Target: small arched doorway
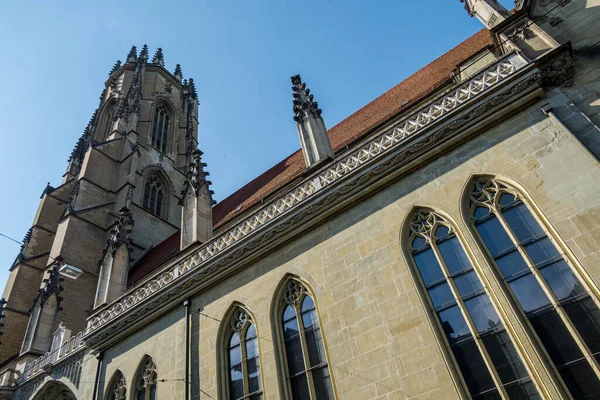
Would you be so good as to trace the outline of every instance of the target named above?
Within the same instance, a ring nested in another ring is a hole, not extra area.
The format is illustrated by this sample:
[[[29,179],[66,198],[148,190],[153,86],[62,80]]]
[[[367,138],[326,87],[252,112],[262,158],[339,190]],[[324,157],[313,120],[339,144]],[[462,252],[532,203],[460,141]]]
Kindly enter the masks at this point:
[[[50,381],[43,386],[34,396],[31,400],[78,400],[74,393],[70,390],[68,386],[58,381]]]

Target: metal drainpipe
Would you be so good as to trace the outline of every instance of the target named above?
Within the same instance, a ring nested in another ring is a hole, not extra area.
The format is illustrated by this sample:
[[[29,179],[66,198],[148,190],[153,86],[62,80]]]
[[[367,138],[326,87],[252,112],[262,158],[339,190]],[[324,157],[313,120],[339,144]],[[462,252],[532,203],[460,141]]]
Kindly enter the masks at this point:
[[[185,399],[188,400],[190,399],[190,385],[191,385],[189,372],[190,366],[190,316],[189,312],[191,300],[187,299],[183,303],[185,310],[185,321],[186,319],[185,328],[185,377],[184,381],[185,385]]]
[[[97,400],[100,381],[100,372],[103,360],[103,356],[104,352],[102,350],[97,356],[98,361],[97,366],[96,374],[94,384],[92,399]]]
[[[593,160],[596,165],[600,164],[600,162],[596,156],[585,146],[569,128],[564,125],[564,124],[553,111],[551,104],[546,104],[541,107],[541,111],[553,121],[557,125],[563,130],[569,134],[572,138],[585,153],[589,157]]]

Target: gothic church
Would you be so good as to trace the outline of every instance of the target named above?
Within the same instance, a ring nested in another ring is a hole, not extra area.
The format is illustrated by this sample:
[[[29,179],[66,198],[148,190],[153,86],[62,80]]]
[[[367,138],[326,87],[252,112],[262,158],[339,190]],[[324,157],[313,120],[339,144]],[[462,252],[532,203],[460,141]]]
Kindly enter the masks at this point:
[[[110,72],[97,109],[74,148],[60,184],[44,188],[38,211],[12,267],[0,304],[0,399],[120,400],[193,399],[382,400],[405,399],[600,399],[600,40],[600,0],[518,0],[510,11],[494,0],[461,0],[469,16],[477,18],[485,28],[328,130],[322,110],[299,75],[292,77],[291,115],[297,124],[301,149],[216,204],[198,141],[198,94],[193,79],[185,79],[179,64],[173,72],[165,70],[162,50],[132,49],[122,65],[119,61]]]

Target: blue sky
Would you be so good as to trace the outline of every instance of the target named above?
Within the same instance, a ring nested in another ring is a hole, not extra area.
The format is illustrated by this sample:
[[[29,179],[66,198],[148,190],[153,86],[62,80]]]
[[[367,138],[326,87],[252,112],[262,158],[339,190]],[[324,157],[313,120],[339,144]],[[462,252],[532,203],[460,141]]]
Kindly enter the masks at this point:
[[[0,175],[2,186],[0,201],[0,233],[21,240],[34,218],[41,194],[47,183],[58,185],[67,165],[67,158],[96,107],[108,73],[117,58],[124,61],[131,46],[148,44],[152,56],[157,47],[163,48],[167,68],[172,71],[179,62],[185,77],[195,79],[200,101],[199,140],[218,201],[300,147],[292,111],[290,76],[300,73],[319,103],[327,126],[331,127],[483,27],[477,20],[469,17],[458,0],[393,1],[324,0],[316,1],[266,0],[122,1],[70,1],[36,2],[23,0],[3,4],[0,16],[0,76],[4,77],[3,94],[0,98]],[[19,245],[0,236],[0,284],[3,288],[10,267],[19,250]]]

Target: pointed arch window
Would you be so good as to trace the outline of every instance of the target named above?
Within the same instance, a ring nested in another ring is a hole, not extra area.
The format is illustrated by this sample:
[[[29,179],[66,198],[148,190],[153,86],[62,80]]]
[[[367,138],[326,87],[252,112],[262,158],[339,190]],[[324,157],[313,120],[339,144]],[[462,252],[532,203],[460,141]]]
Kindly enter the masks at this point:
[[[125,379],[121,371],[117,371],[111,380],[111,384],[107,392],[106,400],[126,400],[126,384]]]
[[[151,174],[147,179],[144,186],[144,190],[143,197],[142,206],[144,209],[157,216],[162,216],[163,208],[164,208],[165,190],[163,183],[159,177],[155,174]]]
[[[474,181],[470,194],[470,217],[481,241],[485,246],[507,288],[521,308],[574,399],[600,398],[600,310],[596,298],[577,273],[572,262],[564,253],[539,219],[529,208],[519,191],[500,181],[489,178],[480,178]]]
[[[257,333],[255,325],[251,317],[248,312],[240,307],[235,310],[230,321],[230,328],[227,337],[227,350],[228,382],[227,389],[228,393],[227,398],[233,400],[240,400],[244,399],[255,400],[262,400],[263,396],[262,392],[260,359]]]
[[[167,152],[168,135],[170,123],[170,115],[167,108],[164,104],[160,104],[155,108],[155,112],[152,125],[151,138],[152,147],[153,146],[163,153]]]
[[[150,356],[146,356],[143,361],[138,372],[138,375],[135,382],[135,394],[134,399],[139,400],[156,400],[157,382],[157,376],[156,365]]]
[[[282,297],[281,312],[281,322],[283,330],[283,338],[285,353],[285,362],[287,366],[287,379],[292,399],[299,400],[311,399],[316,400],[329,400],[335,398],[321,330],[315,304],[306,287],[300,282],[291,278],[287,283]]]
[[[424,290],[428,294],[430,307],[437,318],[439,327],[446,339],[469,392],[473,399],[541,399],[536,388],[514,345],[489,297],[487,292],[457,236],[452,225],[448,224],[439,214],[426,210],[419,210],[411,217],[409,239],[410,251]]]

